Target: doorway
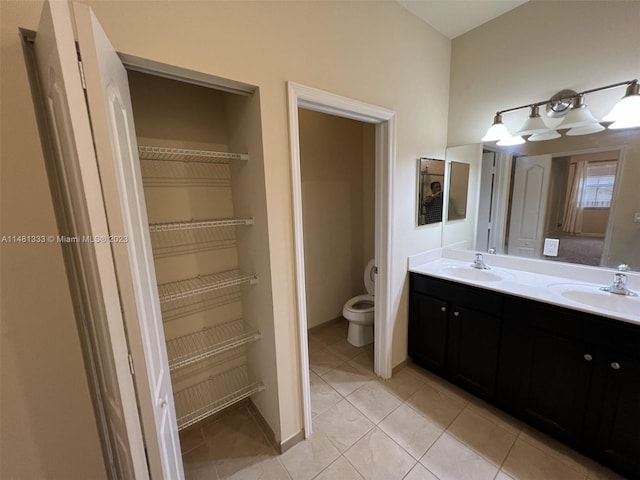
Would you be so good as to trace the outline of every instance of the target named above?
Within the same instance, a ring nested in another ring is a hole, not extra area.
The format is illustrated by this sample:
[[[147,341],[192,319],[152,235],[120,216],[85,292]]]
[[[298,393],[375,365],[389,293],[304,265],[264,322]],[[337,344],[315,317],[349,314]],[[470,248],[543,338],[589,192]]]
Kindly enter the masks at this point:
[[[350,322],[343,315],[347,303],[374,291],[366,291],[365,283],[369,278],[365,271],[374,257],[375,243],[374,225],[375,221],[375,126],[369,123],[310,110],[299,107],[299,126],[306,298],[311,393],[314,422],[319,414],[333,402],[349,395],[373,373],[373,311],[370,326],[352,327],[351,341],[347,340]]]
[[[375,162],[374,125],[368,123],[306,109],[299,109],[299,124],[301,156],[301,181],[302,189],[306,287],[307,329],[320,328],[329,321],[340,321],[344,304],[351,298],[366,293],[363,278],[363,272],[369,260],[374,258],[375,242],[374,228],[375,218],[375,203],[374,178]]]
[[[320,112],[373,124],[375,128],[375,254],[377,270],[375,289],[374,372],[386,379],[391,376],[391,342],[392,336],[390,286],[392,267],[392,243],[391,239],[392,225],[392,175],[395,158],[395,112],[379,107],[292,82],[288,82],[290,144],[291,156],[297,296],[297,307],[299,331],[300,361],[305,439],[312,434],[312,420],[307,332],[308,326],[307,318],[305,272],[305,256],[300,155],[299,108]]]

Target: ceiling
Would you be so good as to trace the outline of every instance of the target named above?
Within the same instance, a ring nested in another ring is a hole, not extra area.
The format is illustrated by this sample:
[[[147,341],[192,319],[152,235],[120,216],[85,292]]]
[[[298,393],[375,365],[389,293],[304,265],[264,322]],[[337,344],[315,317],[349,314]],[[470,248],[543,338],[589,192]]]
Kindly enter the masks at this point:
[[[448,38],[452,39],[475,28],[489,21],[526,2],[527,0],[409,0],[397,0],[401,5],[426,22]]]

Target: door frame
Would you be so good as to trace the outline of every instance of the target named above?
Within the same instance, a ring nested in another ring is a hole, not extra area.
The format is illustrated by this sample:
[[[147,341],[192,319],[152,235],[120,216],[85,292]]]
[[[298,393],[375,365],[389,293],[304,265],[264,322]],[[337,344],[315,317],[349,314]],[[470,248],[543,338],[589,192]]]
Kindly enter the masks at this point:
[[[297,313],[298,319],[300,364],[305,439],[312,434],[311,398],[308,349],[303,229],[303,221],[298,108],[302,108],[368,123],[375,124],[375,254],[377,273],[375,287],[374,372],[385,379],[390,378],[392,373],[391,358],[393,323],[391,291],[393,228],[393,177],[396,147],[395,112],[391,110],[293,82],[287,82],[293,207]]]
[[[491,172],[493,188],[489,191],[479,186],[478,206],[484,201],[490,204],[491,217],[488,224],[489,234],[488,243],[485,248],[481,248],[484,244],[479,245],[478,233],[481,225],[476,225],[476,233],[475,250],[486,251],[491,248],[495,248],[497,254],[504,254],[506,249],[508,225],[508,219],[510,212],[510,195],[513,152],[497,149],[483,144],[483,158],[481,162],[481,176],[486,174],[484,158],[484,153],[491,153],[495,156]]]

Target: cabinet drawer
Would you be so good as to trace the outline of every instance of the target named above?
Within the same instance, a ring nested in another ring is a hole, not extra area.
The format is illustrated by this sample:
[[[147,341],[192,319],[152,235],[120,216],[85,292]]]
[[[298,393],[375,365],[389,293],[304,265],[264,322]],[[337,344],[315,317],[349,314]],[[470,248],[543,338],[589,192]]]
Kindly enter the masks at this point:
[[[523,299],[514,297],[508,297],[505,303],[505,321],[528,328],[550,333],[573,339],[592,342],[598,338],[597,329],[592,317],[587,314]]]
[[[629,324],[624,322],[597,318],[594,322],[596,327],[599,340],[602,345],[633,356],[640,357],[640,325]]]
[[[411,275],[411,287],[412,291],[418,292],[429,296],[447,300],[453,303],[463,305],[474,310],[497,316],[502,315],[503,299],[503,295],[486,290],[464,285],[458,283],[424,275],[413,273]]]

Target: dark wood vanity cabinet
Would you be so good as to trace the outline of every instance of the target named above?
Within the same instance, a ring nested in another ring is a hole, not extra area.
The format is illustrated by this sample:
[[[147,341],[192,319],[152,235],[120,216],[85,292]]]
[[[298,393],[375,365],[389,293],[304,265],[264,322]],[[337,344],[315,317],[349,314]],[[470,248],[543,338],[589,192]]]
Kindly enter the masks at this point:
[[[414,362],[439,374],[483,398],[490,399],[495,395],[501,325],[502,303],[502,296],[478,289],[419,275],[411,274],[411,292],[408,352]]]
[[[414,362],[439,374],[452,382],[506,410],[530,424],[587,453],[632,478],[640,478],[640,326],[530,300],[463,285],[457,283],[412,273],[410,278],[409,355]]]
[[[505,338],[510,344],[501,351],[500,363],[505,366],[498,380],[501,400],[507,408],[525,418],[532,424],[566,441],[575,442],[581,437],[589,398],[591,383],[597,357],[597,335],[591,322],[580,315],[535,302],[507,297],[505,304]]]
[[[597,450],[605,461],[617,466],[623,471],[629,473],[632,478],[640,478],[640,327],[603,321],[600,336],[598,355],[593,379],[591,400],[584,428],[588,437],[597,439]]]
[[[504,315],[504,346],[501,350],[500,364],[502,368],[498,378],[498,397],[504,407],[538,428],[590,453],[620,470],[640,478],[640,327],[588,314],[507,296]]]

